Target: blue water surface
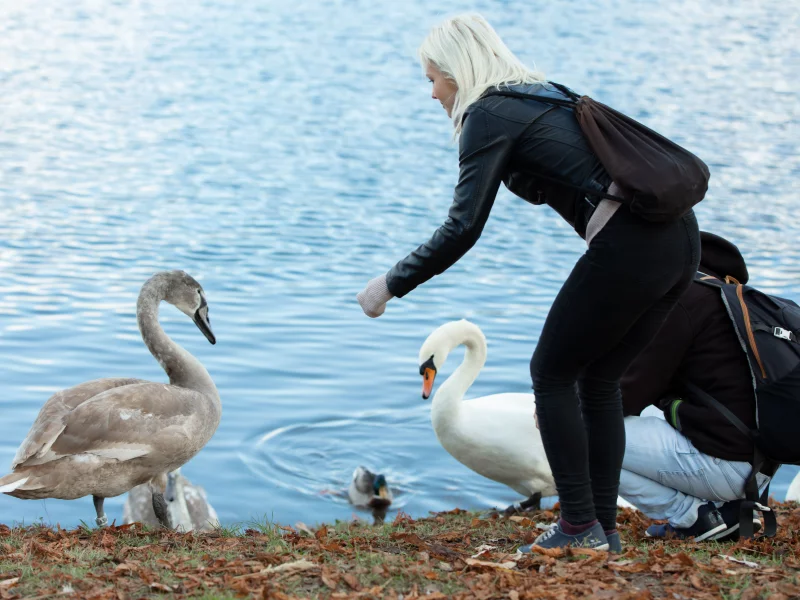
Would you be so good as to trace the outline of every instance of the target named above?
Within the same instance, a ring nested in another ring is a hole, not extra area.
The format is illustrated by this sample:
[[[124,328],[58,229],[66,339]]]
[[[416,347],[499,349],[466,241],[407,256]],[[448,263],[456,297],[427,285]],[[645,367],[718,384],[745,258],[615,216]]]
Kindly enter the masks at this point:
[[[205,363],[221,392],[224,418],[213,440],[183,471],[191,480],[204,486],[224,523],[266,516],[285,523],[350,519],[354,510],[335,495],[359,463],[383,471],[399,496],[395,506],[415,516],[456,507],[475,509],[511,503],[517,494],[467,470],[440,448],[429,422],[429,404],[421,400],[417,352],[426,335],[447,320],[469,317],[483,329],[489,341],[488,363],[469,395],[530,390],[528,365],[550,303],[585,246],[568,225],[547,207],[531,207],[502,189],[479,244],[451,270],[389,306],[384,317],[370,321],[360,310],[354,294],[427,238],[446,216],[458,169],[449,123],[413,56],[428,28],[447,15],[472,8],[485,14],[520,58],[553,78],[615,106],[697,152],[713,170],[709,193],[697,212],[702,227],[729,237],[743,248],[755,286],[800,300],[800,221],[797,217],[800,164],[800,18],[793,4],[771,0],[759,2],[522,1],[322,0],[175,3],[164,0],[14,0],[0,3],[0,358],[2,369],[0,464],[6,468],[44,401],[56,390],[102,376],[130,376],[164,381],[166,376],[141,343],[133,312],[139,287],[156,270],[182,268],[203,282],[218,342],[212,347],[183,315],[165,305],[161,317],[167,332]],[[24,501],[0,495],[0,523],[44,521],[69,526],[94,517],[90,501]],[[782,468],[772,491],[781,500],[797,468]],[[107,501],[109,517],[120,519],[123,497]]]

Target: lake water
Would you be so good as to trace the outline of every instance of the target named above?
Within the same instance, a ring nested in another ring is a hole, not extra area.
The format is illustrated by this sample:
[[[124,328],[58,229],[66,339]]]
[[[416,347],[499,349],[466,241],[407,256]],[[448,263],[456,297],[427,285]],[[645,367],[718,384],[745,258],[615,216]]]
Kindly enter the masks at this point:
[[[205,364],[221,392],[224,416],[215,437],[183,472],[203,487],[226,524],[266,515],[282,523],[351,519],[353,508],[325,491],[344,487],[358,463],[383,471],[398,495],[396,506],[413,515],[458,507],[476,509],[515,502],[516,494],[463,468],[440,447],[429,423],[429,403],[421,401],[417,351],[429,332],[448,320],[467,317],[482,327],[489,341],[488,363],[469,395],[529,390],[528,364],[549,305],[583,249],[583,243],[550,208],[529,206],[502,190],[479,244],[452,269],[401,300],[393,300],[380,320],[367,319],[354,299],[359,289],[425,240],[445,218],[457,174],[457,155],[448,121],[413,56],[428,27],[466,6],[456,1],[331,0],[205,2],[8,0],[0,4],[0,354],[2,365],[0,464],[6,468],[44,401],[57,390],[97,377],[124,376],[166,380],[137,333],[134,309],[139,286],[156,270],[182,268],[203,282],[218,343],[212,347],[186,318],[168,305],[161,311],[165,330]],[[549,76],[621,109],[698,153],[713,169],[709,194],[697,211],[701,225],[740,244],[757,287],[800,300],[800,221],[797,217],[800,173],[800,16],[792,3],[583,1],[567,2],[477,0],[471,7],[487,16],[515,52]],[[91,501],[23,501],[0,494],[0,523],[44,521],[69,526],[94,518]],[[783,468],[772,491],[781,500],[797,468]],[[107,501],[108,517],[120,519],[123,497]]]

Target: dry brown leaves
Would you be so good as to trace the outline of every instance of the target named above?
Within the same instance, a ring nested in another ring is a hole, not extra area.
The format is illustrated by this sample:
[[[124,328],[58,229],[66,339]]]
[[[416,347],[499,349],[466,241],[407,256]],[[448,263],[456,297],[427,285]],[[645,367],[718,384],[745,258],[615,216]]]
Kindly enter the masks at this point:
[[[507,598],[515,600],[583,598],[645,600],[652,598],[717,598],[724,593],[745,599],[760,597],[751,589],[775,599],[800,597],[798,584],[800,511],[796,505],[779,506],[780,533],[775,539],[743,541],[709,553],[696,553],[705,546],[686,542],[644,542],[643,532],[648,522],[639,512],[624,510],[620,515],[621,531],[628,550],[620,556],[589,550],[543,551],[527,555],[514,554],[517,547],[537,534],[536,523],[555,519],[552,510],[518,518],[479,518],[460,509],[418,520],[400,513],[388,531],[356,523],[310,529],[303,525],[281,528],[281,543],[253,529],[236,538],[215,533],[199,535],[144,531],[128,526],[69,531],[39,527],[13,529],[0,524],[0,600],[28,597],[74,596],[93,599],[140,598],[163,594],[179,599],[226,590],[245,597],[277,599],[316,596],[335,598],[462,598]],[[31,564],[39,578],[23,573],[22,564]],[[86,575],[72,576],[80,568]]]

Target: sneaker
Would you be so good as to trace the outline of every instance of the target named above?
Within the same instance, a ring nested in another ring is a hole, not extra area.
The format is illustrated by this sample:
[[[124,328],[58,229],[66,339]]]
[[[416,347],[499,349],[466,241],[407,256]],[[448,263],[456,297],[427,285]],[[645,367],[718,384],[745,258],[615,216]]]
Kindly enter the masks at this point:
[[[537,546],[548,549],[556,548],[575,547],[588,548],[596,550],[607,551],[609,548],[609,544],[601,525],[597,522],[590,528],[582,533],[575,535],[566,534],[562,529],[560,521],[559,521],[542,534],[531,544],[520,547],[518,551],[522,553],[530,553],[533,546]]]
[[[721,542],[738,541],[740,524],[739,519],[740,508],[742,500],[725,502],[718,510],[726,526],[725,530],[715,535],[713,539]],[[753,517],[753,523],[754,533],[758,533],[763,525],[754,510]]]
[[[614,554],[621,554],[622,552],[621,538],[618,532],[614,531],[613,533],[607,533],[606,536],[609,545],[608,552]]]
[[[709,502],[699,508],[697,519],[694,524],[686,528],[676,528],[669,524],[655,524],[648,527],[645,533],[647,537],[667,539],[687,539],[692,538],[696,541],[713,540],[719,534],[727,528],[725,522],[713,503]]]

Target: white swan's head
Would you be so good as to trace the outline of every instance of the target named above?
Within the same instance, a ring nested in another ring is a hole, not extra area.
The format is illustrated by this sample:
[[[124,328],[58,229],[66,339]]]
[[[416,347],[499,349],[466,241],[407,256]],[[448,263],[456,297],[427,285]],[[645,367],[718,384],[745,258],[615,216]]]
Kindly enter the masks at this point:
[[[423,378],[423,388],[422,395],[423,399],[428,399],[432,391],[436,374],[444,365],[450,352],[459,345],[472,338],[478,338],[485,346],[485,337],[478,326],[466,320],[462,320],[449,322],[441,326],[431,333],[422,345],[419,355],[420,374]]]
[[[215,337],[211,328],[208,312],[208,306],[202,286],[186,272],[179,270],[160,272],[151,279],[163,279],[163,299],[191,318],[211,344],[215,344]]]

